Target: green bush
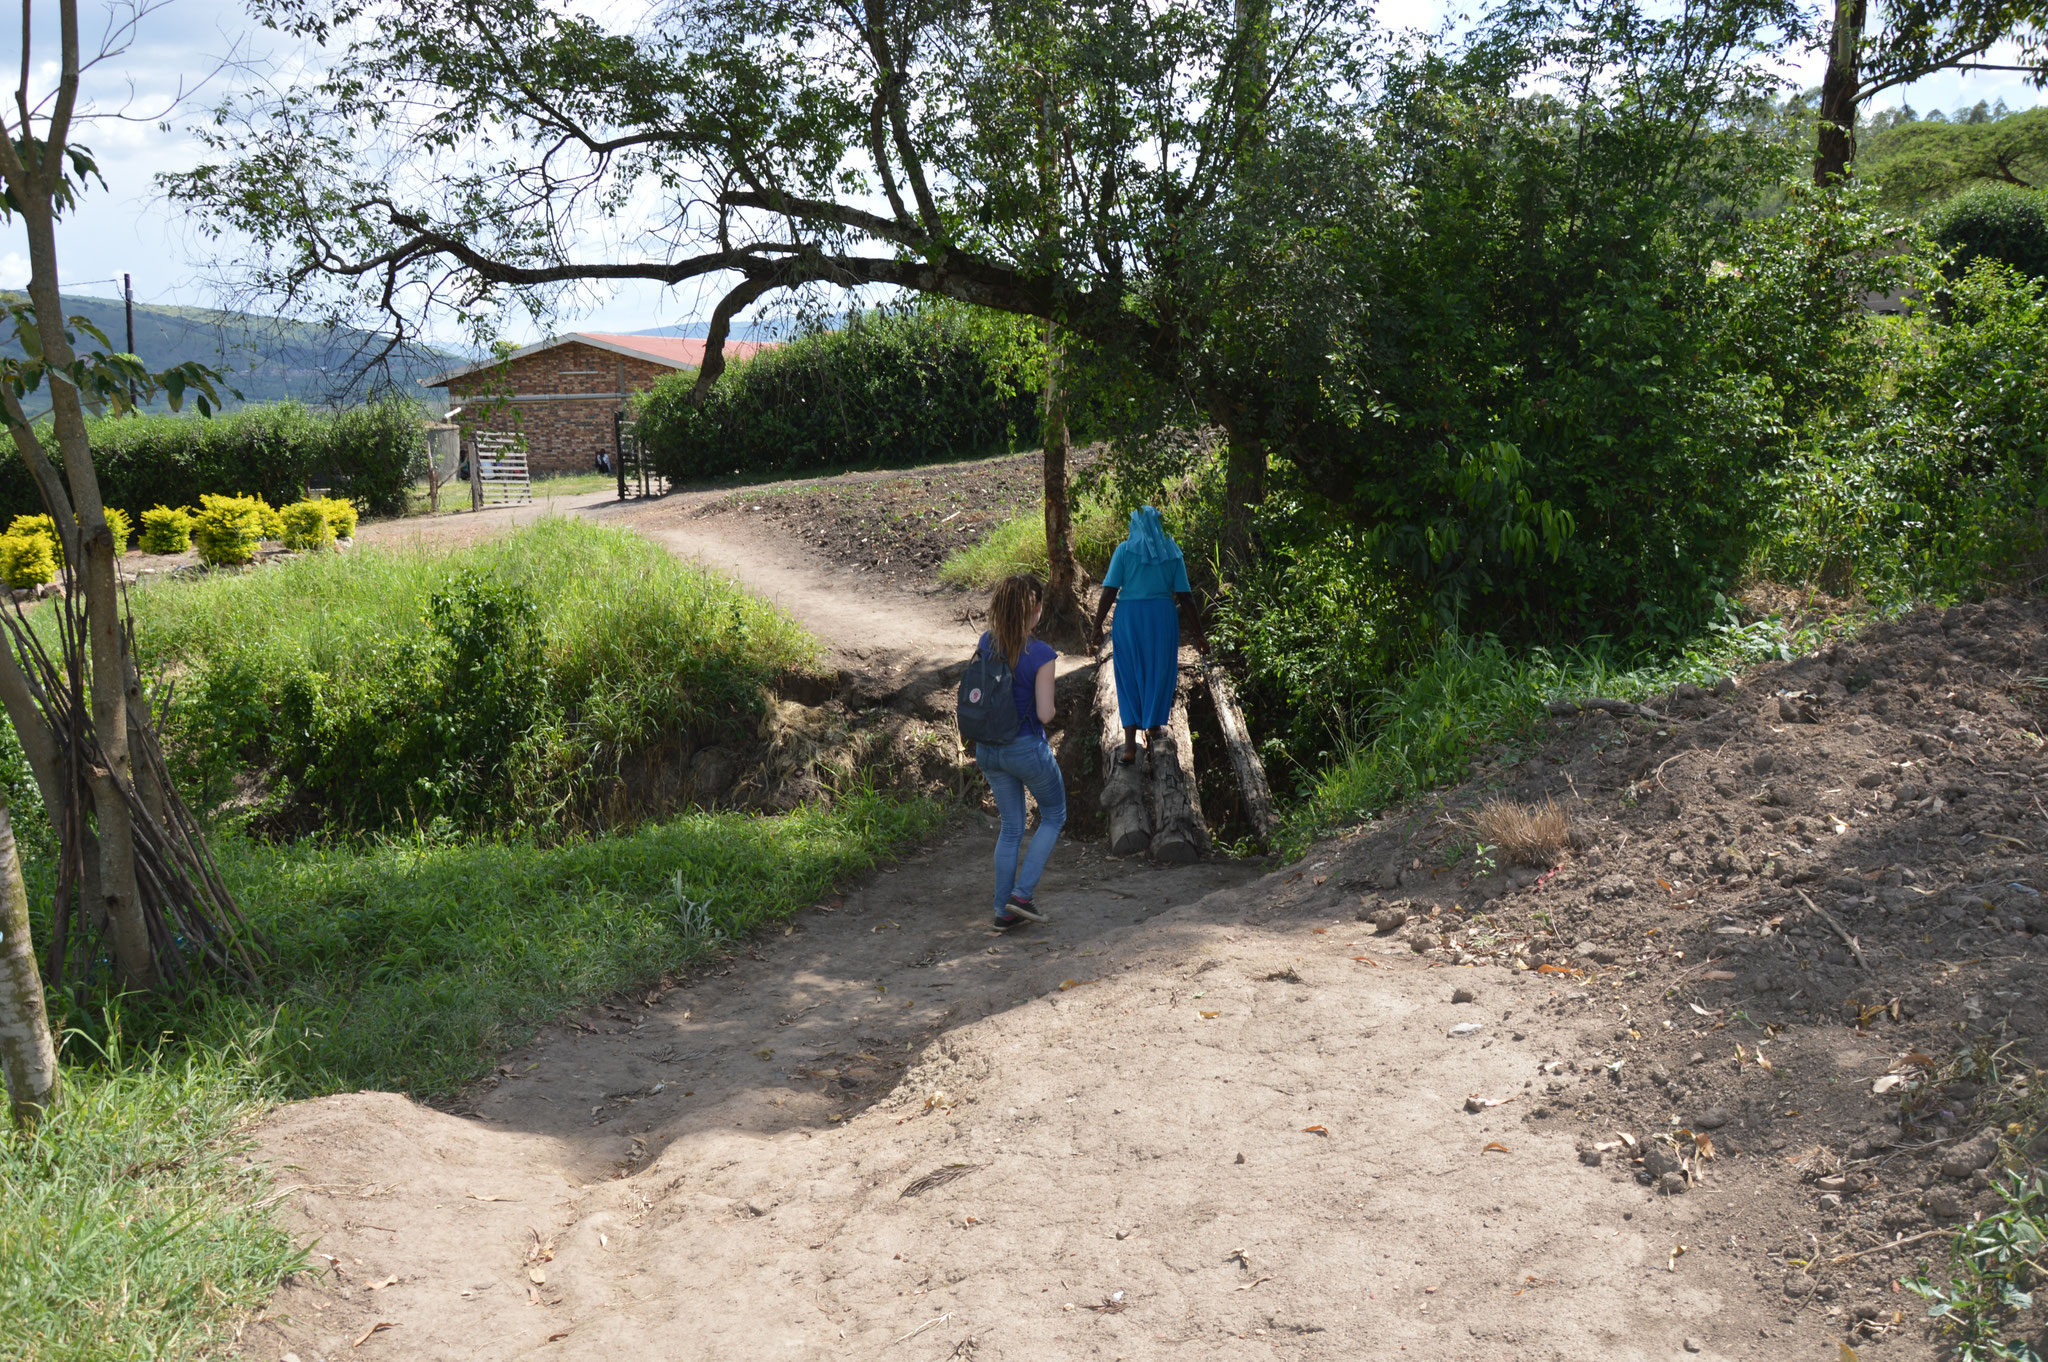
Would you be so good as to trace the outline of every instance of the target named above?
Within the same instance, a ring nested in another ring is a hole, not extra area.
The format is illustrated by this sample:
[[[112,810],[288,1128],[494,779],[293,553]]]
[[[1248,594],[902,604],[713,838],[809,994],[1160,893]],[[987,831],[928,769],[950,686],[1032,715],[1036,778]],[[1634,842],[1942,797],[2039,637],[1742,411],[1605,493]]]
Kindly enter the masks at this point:
[[[1954,251],[1954,270],[1964,272],[1975,260],[1987,256],[2033,278],[2048,276],[2048,191],[2000,183],[1990,183],[1971,187],[1938,204],[1925,215],[1923,223],[1935,241]]]
[[[191,505],[203,494],[259,496],[274,505],[297,501],[308,487],[324,487],[379,515],[403,514],[411,486],[424,473],[424,417],[416,404],[394,400],[335,414],[317,414],[295,403],[261,404],[216,417],[154,414],[89,420],[88,431],[101,490],[107,502],[126,506]],[[42,504],[23,460],[0,461],[0,515],[38,510]],[[54,437],[46,424],[37,431],[54,456]]]
[[[975,455],[1037,441],[1044,358],[1042,323],[935,303],[906,312],[856,317],[841,331],[815,334],[763,353],[721,375],[700,410],[689,403],[696,373],[666,375],[638,404],[638,434],[660,472],[674,480],[886,461],[934,460]]]
[[[816,646],[786,616],[721,579],[688,566],[631,532],[554,518],[445,556],[379,548],[292,558],[255,573],[163,584],[134,595],[139,650],[147,665],[183,670],[182,702],[165,722],[182,764],[225,796],[243,770],[268,773],[274,817],[347,831],[412,826],[445,817],[466,828],[546,827],[577,818],[616,778],[622,759],[662,740],[708,741],[752,731],[762,686],[781,670],[807,665]]]
[[[282,523],[281,540],[285,547],[297,551],[308,551],[333,545],[336,537],[325,506],[321,501],[303,501],[286,507],[279,513]]]
[[[1760,548],[1754,570],[1782,580],[1815,582],[1837,595],[1857,591],[1886,602],[1974,595],[2011,576],[2014,563],[2041,547],[2048,496],[2048,280],[2029,279],[1993,260],[1979,259],[1954,283],[1939,320],[1922,315],[1887,322],[1870,401],[1808,431],[1797,457],[1777,481],[1769,536]]]
[[[190,547],[192,517],[184,510],[159,505],[143,512],[141,516],[143,527],[141,550],[148,554],[165,555],[182,553]]]
[[[52,537],[38,533],[23,533],[11,529],[0,537],[0,578],[12,589],[25,589],[53,581],[58,573]]]
[[[247,496],[220,496],[206,494],[201,497],[201,508],[192,525],[192,539],[202,561],[210,566],[245,564],[253,560],[263,538],[267,520],[275,514],[260,498]]]

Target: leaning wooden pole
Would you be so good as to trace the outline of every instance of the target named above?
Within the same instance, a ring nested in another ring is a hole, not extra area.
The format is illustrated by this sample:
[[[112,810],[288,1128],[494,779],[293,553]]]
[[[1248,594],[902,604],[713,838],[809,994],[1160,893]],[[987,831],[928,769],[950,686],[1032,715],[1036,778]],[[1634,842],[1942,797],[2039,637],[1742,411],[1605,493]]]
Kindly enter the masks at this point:
[[[1114,674],[1112,647],[1106,644],[1098,655],[1096,702],[1100,725],[1102,767],[1104,774],[1100,803],[1106,814],[1111,855],[1128,856],[1145,854],[1152,845],[1153,831],[1141,761],[1127,766],[1118,763],[1123,739]]]
[[[1228,674],[1212,655],[1204,655],[1202,662],[1224,741],[1230,756],[1251,826],[1261,847],[1270,850],[1276,821],[1270,789],[1259,757],[1251,739]]]

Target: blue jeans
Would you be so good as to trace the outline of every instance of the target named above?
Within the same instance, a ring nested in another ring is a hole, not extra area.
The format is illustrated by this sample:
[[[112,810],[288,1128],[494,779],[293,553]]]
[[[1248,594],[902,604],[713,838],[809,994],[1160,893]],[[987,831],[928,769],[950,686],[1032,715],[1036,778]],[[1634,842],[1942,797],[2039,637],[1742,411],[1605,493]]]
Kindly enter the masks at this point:
[[[999,911],[1013,892],[1029,899],[1041,877],[1067,816],[1063,779],[1044,735],[1023,736],[1005,745],[976,744],[977,763],[991,787],[1002,821],[994,857],[995,882],[994,905]],[[1027,788],[1038,803],[1040,822],[1020,865],[1018,856],[1026,825],[1025,792]]]

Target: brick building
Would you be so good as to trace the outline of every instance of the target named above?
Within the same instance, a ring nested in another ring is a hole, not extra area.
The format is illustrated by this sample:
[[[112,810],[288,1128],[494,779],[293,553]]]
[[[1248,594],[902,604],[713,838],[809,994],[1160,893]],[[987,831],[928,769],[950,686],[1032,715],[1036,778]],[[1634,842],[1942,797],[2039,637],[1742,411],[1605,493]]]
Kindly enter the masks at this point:
[[[448,388],[451,418],[462,428],[466,455],[470,436],[479,431],[514,432],[525,436],[530,470],[536,474],[593,471],[600,453],[617,460],[615,417],[626,410],[630,395],[648,390],[663,374],[700,367],[705,340],[594,333],[573,333],[517,350],[503,360],[475,364],[420,380],[424,386]],[[728,363],[741,361],[773,343],[728,341],[723,349]]]

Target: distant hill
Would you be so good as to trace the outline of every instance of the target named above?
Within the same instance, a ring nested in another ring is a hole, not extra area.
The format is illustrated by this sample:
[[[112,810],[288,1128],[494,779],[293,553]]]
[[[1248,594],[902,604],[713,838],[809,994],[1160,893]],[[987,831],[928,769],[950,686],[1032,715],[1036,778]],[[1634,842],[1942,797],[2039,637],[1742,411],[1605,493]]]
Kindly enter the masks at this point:
[[[732,327],[727,338],[738,341],[754,341],[765,342],[789,340],[799,329],[792,324],[770,324],[745,324]],[[691,322],[624,333],[637,336],[702,339],[708,337],[709,322]]]
[[[468,361],[454,352],[418,346],[394,355],[367,376],[364,367],[381,348],[382,340],[371,333],[281,320],[256,314],[138,303],[134,309],[135,351],[153,371],[194,359],[222,372],[226,386],[242,393],[240,403],[223,392],[226,407],[290,399],[317,406],[351,403],[388,387],[423,401],[442,402],[446,394],[418,387],[417,379]],[[66,316],[83,316],[100,328],[117,349],[125,346],[123,303],[119,300],[67,295],[63,300]],[[0,340],[0,354],[18,357],[23,352],[10,330]],[[0,292],[0,299],[14,303],[24,296],[18,292]],[[149,409],[168,410],[160,396]]]

